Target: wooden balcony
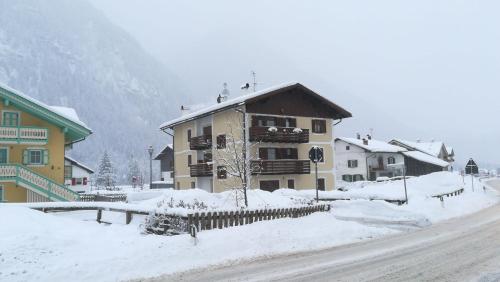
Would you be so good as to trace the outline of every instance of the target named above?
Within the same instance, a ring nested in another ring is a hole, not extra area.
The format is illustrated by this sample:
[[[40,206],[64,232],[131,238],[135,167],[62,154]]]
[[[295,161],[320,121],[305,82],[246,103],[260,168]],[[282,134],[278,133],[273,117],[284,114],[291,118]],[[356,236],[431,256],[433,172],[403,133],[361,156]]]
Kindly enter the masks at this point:
[[[269,130],[270,127],[258,126],[250,127],[249,133],[251,142],[265,142],[288,143],[309,143],[309,129],[297,129],[289,127],[274,127],[278,130],[274,131]]]
[[[193,177],[212,176],[213,176],[213,165],[211,164],[204,163],[200,163],[198,164],[194,164],[190,165],[190,176]]]
[[[6,143],[29,144],[47,144],[48,138],[48,128],[28,127],[12,127],[2,126],[0,129],[0,143]]]
[[[310,160],[256,160],[251,162],[252,174],[271,175],[294,174],[310,174]]]
[[[200,135],[202,136],[192,137],[190,140],[190,149],[193,150],[201,150],[210,149],[212,146],[212,135]]]

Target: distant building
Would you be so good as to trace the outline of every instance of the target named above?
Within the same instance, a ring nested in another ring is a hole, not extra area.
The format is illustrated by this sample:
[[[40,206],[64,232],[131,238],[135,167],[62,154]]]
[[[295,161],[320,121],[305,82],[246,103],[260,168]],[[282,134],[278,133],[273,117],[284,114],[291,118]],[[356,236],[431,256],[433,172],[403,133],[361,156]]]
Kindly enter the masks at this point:
[[[336,168],[337,178],[347,182],[363,181],[364,180],[374,181],[378,178],[383,177],[393,177],[403,175],[402,166],[404,162],[404,156],[400,153],[407,149],[389,144],[383,141],[374,140],[368,137],[361,139],[358,135],[358,138],[352,138],[340,137],[335,140],[335,146]]]
[[[173,180],[174,162],[174,152],[172,144],[168,144],[154,159],[155,160],[160,161],[160,181],[154,181],[151,188],[155,189],[156,188],[174,188]]]
[[[65,185],[72,190],[78,193],[87,193],[91,190],[91,186],[90,177],[94,172],[92,169],[68,156],[65,156],[65,165],[64,169],[65,179]]]
[[[454,153],[452,148],[450,148],[452,155],[448,152],[444,143],[440,141],[423,142],[419,141],[413,142],[400,139],[393,139],[388,143],[408,149],[404,152],[407,171],[407,175],[414,176],[419,176],[435,172],[451,170],[454,159]]]

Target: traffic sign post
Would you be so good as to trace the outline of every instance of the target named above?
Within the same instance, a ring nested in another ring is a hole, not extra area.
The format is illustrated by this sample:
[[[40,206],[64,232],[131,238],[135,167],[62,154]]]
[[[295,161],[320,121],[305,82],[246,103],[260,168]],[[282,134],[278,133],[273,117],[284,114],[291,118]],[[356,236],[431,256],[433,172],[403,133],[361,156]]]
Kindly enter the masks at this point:
[[[474,192],[474,174],[480,173],[477,165],[473,159],[471,157],[467,164],[465,169],[465,173],[471,175],[471,178],[472,192]]]
[[[319,146],[314,146],[310,149],[309,154],[309,158],[315,165],[315,170],[316,190],[316,201],[319,202],[318,182],[318,162],[322,162],[324,158],[323,152],[322,148],[318,147]]]

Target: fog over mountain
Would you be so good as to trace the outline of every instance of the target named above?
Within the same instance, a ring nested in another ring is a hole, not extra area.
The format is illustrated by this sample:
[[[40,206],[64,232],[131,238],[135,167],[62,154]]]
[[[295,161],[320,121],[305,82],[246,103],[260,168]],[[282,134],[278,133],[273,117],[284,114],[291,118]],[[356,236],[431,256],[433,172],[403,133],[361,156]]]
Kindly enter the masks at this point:
[[[351,111],[354,117],[340,124],[337,133],[354,137],[356,132],[367,133],[372,127],[376,138],[386,140],[397,137],[413,140],[442,140],[454,147],[460,164],[470,157],[492,164],[499,162],[500,154],[495,148],[500,140],[500,132],[496,128],[496,114],[500,105],[500,85],[497,80],[500,75],[500,19],[497,14],[500,7],[499,1],[439,1],[427,0],[410,2],[389,0],[375,1],[356,0],[352,1],[322,0],[315,1],[283,0],[270,1],[260,0],[249,2],[229,0],[202,1],[188,0],[125,0],[92,0],[112,21],[126,29],[150,52],[186,81],[197,81],[189,85],[190,95],[204,101],[212,101],[224,81],[228,82],[233,95],[239,95],[238,86],[251,79],[250,70],[256,70],[260,88],[291,80],[301,81]]]
[[[105,149],[109,151],[113,161],[118,168],[120,177],[124,174],[128,159],[132,153],[140,160],[140,164],[147,168],[147,154],[146,149],[151,143],[157,150],[168,142],[167,136],[159,132],[157,125],[177,112],[181,95],[185,93],[178,80],[168,69],[146,53],[134,39],[121,29],[110,23],[106,17],[86,1],[76,0],[0,0],[0,81],[48,104],[68,106],[76,109],[81,119],[95,131],[87,140],[76,145],[70,154],[97,169],[98,160]]]

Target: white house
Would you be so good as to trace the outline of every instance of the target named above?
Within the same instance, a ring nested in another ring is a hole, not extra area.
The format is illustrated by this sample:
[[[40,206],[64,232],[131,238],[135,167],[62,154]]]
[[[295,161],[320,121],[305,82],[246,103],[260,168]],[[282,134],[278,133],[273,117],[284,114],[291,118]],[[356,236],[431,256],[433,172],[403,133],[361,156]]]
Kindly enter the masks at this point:
[[[397,164],[403,164],[405,158],[401,153],[407,151],[405,148],[389,144],[383,141],[374,140],[369,137],[361,139],[358,134],[358,138],[354,138],[340,137],[335,140],[336,168],[337,179],[338,178],[348,182],[367,180],[373,181],[380,177],[393,177],[403,175],[403,166],[398,167]]]
[[[90,181],[90,177],[94,172],[92,169],[68,156],[65,156],[65,171],[64,169],[65,177],[65,185],[69,188],[78,193],[86,193],[90,191],[91,185]]]

